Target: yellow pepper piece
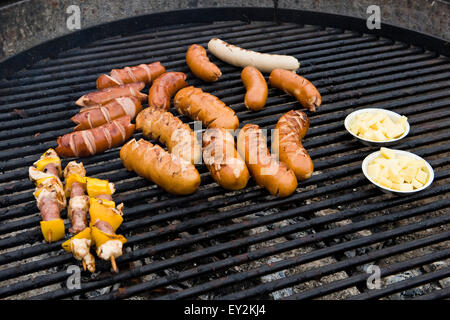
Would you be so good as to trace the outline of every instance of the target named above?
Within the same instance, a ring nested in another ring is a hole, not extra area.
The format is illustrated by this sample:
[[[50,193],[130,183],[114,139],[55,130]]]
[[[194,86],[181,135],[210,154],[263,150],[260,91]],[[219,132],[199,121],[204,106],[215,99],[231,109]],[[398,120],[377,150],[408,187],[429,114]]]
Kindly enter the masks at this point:
[[[86,184],[88,195],[91,197],[95,197],[99,195],[111,195],[115,192],[114,188],[110,185],[108,180],[104,180],[95,178],[92,178],[86,177],[87,185]]]
[[[36,167],[39,171],[43,171],[46,165],[53,163],[57,164],[59,170],[59,174],[61,177],[61,162],[60,158],[54,157],[48,157],[40,160],[35,163]]]
[[[113,240],[118,240],[122,242],[122,243],[126,243],[128,241],[127,240],[124,236],[120,235],[116,235],[108,234],[102,231],[96,227],[92,227],[92,237],[95,243],[97,248],[99,247],[108,241]]]
[[[55,220],[45,221],[41,221],[40,224],[42,233],[46,242],[52,242],[57,241],[65,237],[65,230],[64,221],[61,219],[57,219]]]
[[[90,206],[89,210],[90,218],[90,228],[94,225],[97,220],[108,222],[112,227],[115,232],[123,221],[122,216],[116,212],[111,208],[101,204],[97,201],[90,201]]]
[[[89,226],[82,231],[77,234],[68,240],[63,243],[62,246],[67,252],[71,252],[71,241],[74,239],[86,239],[91,240],[91,229]]]
[[[83,177],[78,174],[70,174],[66,179],[66,181],[64,189],[66,197],[70,197],[70,192],[72,185],[74,182],[78,182],[84,185],[85,187],[86,183],[86,177]]]
[[[111,208],[115,208],[115,202],[113,201],[102,199],[93,198],[89,198],[89,202],[90,206],[93,202],[96,202],[103,205],[104,206]]]

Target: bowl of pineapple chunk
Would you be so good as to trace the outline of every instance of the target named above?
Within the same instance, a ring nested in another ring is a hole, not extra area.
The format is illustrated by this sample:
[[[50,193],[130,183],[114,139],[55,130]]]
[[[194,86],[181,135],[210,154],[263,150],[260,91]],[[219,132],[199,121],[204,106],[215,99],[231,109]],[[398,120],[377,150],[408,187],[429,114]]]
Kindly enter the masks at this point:
[[[365,158],[362,164],[362,170],[367,179],[378,187],[384,192],[392,194],[405,195],[420,191],[430,186],[434,179],[434,172],[429,163],[422,158],[414,154],[409,152],[381,147],[379,151],[372,153]]]
[[[346,118],[344,123],[346,130],[358,140],[364,144],[370,146],[390,146],[395,144],[405,137],[406,137],[410,130],[410,127],[406,117],[398,114],[389,110],[374,108],[368,108],[355,111],[349,114]]]

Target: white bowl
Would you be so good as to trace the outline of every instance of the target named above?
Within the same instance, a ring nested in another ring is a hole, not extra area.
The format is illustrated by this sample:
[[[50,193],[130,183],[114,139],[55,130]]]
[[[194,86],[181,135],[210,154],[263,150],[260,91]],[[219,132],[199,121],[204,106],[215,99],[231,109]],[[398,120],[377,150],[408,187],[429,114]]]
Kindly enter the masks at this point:
[[[400,150],[390,149],[399,155],[408,156],[413,158],[417,160],[423,160],[425,163],[425,167],[429,177],[427,183],[422,187],[418,189],[411,191],[401,191],[388,188],[383,186],[371,179],[367,172],[367,168],[370,163],[381,155],[381,151],[377,151],[370,154],[363,160],[362,165],[362,170],[366,178],[384,192],[389,194],[402,195],[407,195],[422,191],[423,190],[430,186],[434,179],[434,172],[431,166],[426,160],[415,154],[410,152]]]
[[[386,141],[377,141],[366,139],[355,134],[350,130],[350,126],[355,116],[361,113],[381,111],[386,113],[396,124],[400,119],[401,115],[389,110],[378,108],[367,108],[363,109],[357,110],[347,115],[344,121],[344,125],[346,129],[353,137],[361,142],[365,145],[370,146],[385,147],[394,145],[400,142],[400,140],[407,136],[410,130],[410,126],[408,122],[407,122],[405,131],[400,137]]]

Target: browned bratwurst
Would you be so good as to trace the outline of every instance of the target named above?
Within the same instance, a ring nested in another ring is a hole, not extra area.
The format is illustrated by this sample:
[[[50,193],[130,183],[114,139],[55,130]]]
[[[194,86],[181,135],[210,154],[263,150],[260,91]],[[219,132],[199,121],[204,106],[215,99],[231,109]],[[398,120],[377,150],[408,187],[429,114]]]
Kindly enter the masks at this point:
[[[140,92],[145,86],[145,82],[137,82],[114,87],[108,88],[88,93],[79,98],[76,102],[77,105],[83,107],[95,107],[103,105],[117,98],[128,96],[133,96],[137,98],[141,101],[145,101],[147,99],[147,95]]]
[[[282,69],[274,69],[271,73],[269,78],[269,82],[271,86],[282,90],[288,94],[293,96],[300,102],[302,106],[306,108],[310,111],[315,112],[317,107],[321,106],[322,98],[319,92],[315,86],[309,81],[305,78],[295,73],[295,72]]]
[[[242,70],[241,74],[241,78],[244,85],[247,91],[245,97],[245,105],[249,110],[257,111],[262,109],[266,103],[267,98],[268,94],[268,87],[263,75],[259,70],[251,66],[247,66]]]
[[[272,195],[276,195],[280,197],[285,197],[291,195],[295,190],[298,184],[294,172],[288,168],[286,164],[282,162],[278,162],[269,152],[266,139],[262,131],[259,126],[252,124],[246,124],[241,130],[239,134],[237,143],[238,151],[244,159],[251,174],[259,186],[266,188]]]
[[[173,95],[182,88],[187,87],[186,78],[186,74],[179,72],[168,72],[163,74],[154,81],[149,91],[148,100],[149,106],[158,109],[162,109],[166,111],[170,109],[170,100]]]
[[[218,80],[222,75],[221,71],[215,64],[211,62],[207,56],[206,50],[201,46],[197,44],[192,44],[189,48],[186,53],[186,62],[188,66],[194,75],[198,78],[206,82],[214,82]]]
[[[189,117],[194,120],[198,120],[202,122],[205,127],[215,128],[220,127],[234,130],[239,127],[239,120],[234,111],[223,102],[213,95],[202,91],[202,89],[189,86],[179,91],[175,96],[174,101],[174,105],[178,112]]]
[[[150,64],[141,64],[137,66],[130,67],[126,67],[122,69],[112,69],[109,75],[104,74],[98,77],[96,83],[98,89],[102,89],[110,87],[115,87],[126,84],[135,82],[139,82],[150,83],[160,75],[165,72],[165,67],[159,62],[155,62]]]
[[[250,177],[246,164],[236,150],[233,136],[228,130],[221,128],[208,128],[203,135],[203,159],[214,180],[224,188],[230,190],[239,190],[245,188]]]
[[[298,180],[304,180],[310,178],[314,170],[314,165],[309,155],[301,143],[309,127],[309,120],[307,116],[304,112],[291,110],[282,116],[279,120],[275,128],[272,145],[272,150],[279,154],[279,160],[287,164],[290,169],[293,170]]]
[[[85,184],[77,180],[86,176],[86,172],[82,163],[78,163],[74,161],[69,162],[64,170],[64,175],[66,182],[65,190],[66,196],[70,193],[70,198],[68,208],[68,216],[72,223],[72,227],[68,230],[73,234],[77,234],[88,227],[87,214],[89,207],[89,197],[85,193]]]
[[[86,108],[84,108],[77,114],[70,119],[78,125],[73,129],[76,131],[88,129],[100,126],[104,124],[109,123],[114,120],[127,115],[134,119],[138,113],[142,110],[142,103],[135,97],[132,96],[128,97],[123,97],[117,98],[102,106]]]
[[[58,146],[55,150],[60,156],[67,157],[82,157],[97,154],[121,144],[128,140],[135,130],[135,125],[131,123],[131,119],[128,115],[114,120],[110,123],[95,128],[69,133],[57,139]]]

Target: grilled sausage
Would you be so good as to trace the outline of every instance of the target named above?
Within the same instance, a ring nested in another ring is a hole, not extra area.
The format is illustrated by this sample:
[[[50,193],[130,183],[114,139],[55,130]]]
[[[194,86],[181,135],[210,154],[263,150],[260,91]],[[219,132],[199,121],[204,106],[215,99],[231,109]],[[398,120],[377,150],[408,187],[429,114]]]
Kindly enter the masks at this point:
[[[122,69],[112,69],[109,75],[104,74],[98,77],[96,83],[98,89],[102,89],[112,87],[117,87],[126,84],[135,82],[139,82],[150,83],[160,75],[165,72],[165,67],[160,64],[160,62],[156,62],[149,64],[141,64],[137,66],[131,67],[126,67]]]
[[[282,116],[279,120],[275,128],[272,145],[272,149],[279,155],[279,160],[287,164],[290,169],[293,170],[298,180],[304,180],[310,178],[314,170],[314,165],[308,153],[302,144],[302,140],[306,133],[309,127],[309,120],[306,114],[303,112],[291,110]]]
[[[148,99],[149,107],[166,110],[166,111],[170,109],[170,100],[173,95],[182,88],[187,87],[186,78],[186,74],[179,72],[168,72],[163,74],[154,81],[149,91]]]
[[[288,94],[293,96],[299,101],[302,106],[306,108],[310,111],[315,112],[317,107],[321,106],[322,98],[319,92],[315,86],[309,81],[305,78],[296,74],[297,73],[286,70],[280,69],[276,69],[271,72],[269,79],[269,82],[271,86],[282,90]]]
[[[251,66],[247,66],[242,70],[241,74],[241,78],[244,85],[247,91],[245,97],[245,106],[249,109],[254,111],[258,111],[262,109],[266,102],[268,94],[268,87],[266,82],[263,76],[259,70]]]
[[[233,110],[215,96],[205,92],[198,88],[189,85],[189,87],[182,89],[175,95],[174,102],[175,107],[179,113],[187,116],[194,120],[198,120],[202,122],[205,127],[215,128],[220,127],[227,129],[231,129],[236,130],[239,126],[239,122],[238,118]]]
[[[203,159],[214,180],[224,188],[230,190],[237,190],[245,188],[250,177],[246,164],[236,150],[233,136],[228,130],[221,128],[210,128],[212,129],[207,129],[203,135]]]
[[[82,157],[97,154],[121,144],[128,140],[135,130],[135,125],[130,123],[131,119],[129,116],[124,116],[109,123],[96,128],[69,133],[57,139],[58,146],[55,150],[60,156],[67,157]]]
[[[78,125],[73,129],[76,131],[88,129],[100,126],[104,124],[109,123],[114,120],[127,115],[133,120],[142,109],[141,101],[133,96],[129,97],[123,97],[117,98],[102,106],[86,108],[84,108],[77,114],[70,119]]]
[[[285,163],[277,161],[270,153],[268,149],[266,140],[261,129],[257,125],[247,124],[241,130],[239,134],[237,143],[238,151],[244,159],[251,174],[259,186],[264,187],[273,195],[284,197],[291,195],[295,190],[297,186],[297,180],[293,171],[287,167]]]
[[[141,101],[145,101],[147,99],[147,95],[140,92],[145,86],[145,82],[136,82],[115,87],[102,89],[101,90],[88,93],[79,98],[76,102],[77,105],[83,107],[95,107],[103,105],[117,98],[128,96],[133,96],[137,98]]]
[[[194,166],[189,162],[183,160],[167,152],[159,146],[142,139],[138,141],[132,139],[120,149],[120,157],[125,167],[130,171],[134,171],[139,175],[155,183],[160,187],[170,193],[178,195],[185,195],[195,192],[200,184],[200,175]]]
[[[176,156],[194,164],[200,163],[201,157],[201,147],[197,139],[195,134],[188,125],[182,122],[179,118],[175,117],[172,113],[161,110],[150,108],[148,108],[139,113],[136,119],[136,128],[143,131],[144,136],[152,139],[157,140],[166,145],[169,151]]]
[[[186,55],[186,62],[188,66],[194,75],[198,78],[206,82],[215,82],[220,78],[222,74],[219,68],[213,63],[208,59],[206,51],[203,47],[197,44],[193,44],[188,48]]]
[[[208,44],[208,50],[218,58],[225,62],[238,67],[252,66],[263,72],[270,72],[276,68],[280,68],[290,70],[296,70],[300,67],[300,63],[296,58],[292,56],[268,54],[247,50],[228,43],[217,38],[212,38]]]

